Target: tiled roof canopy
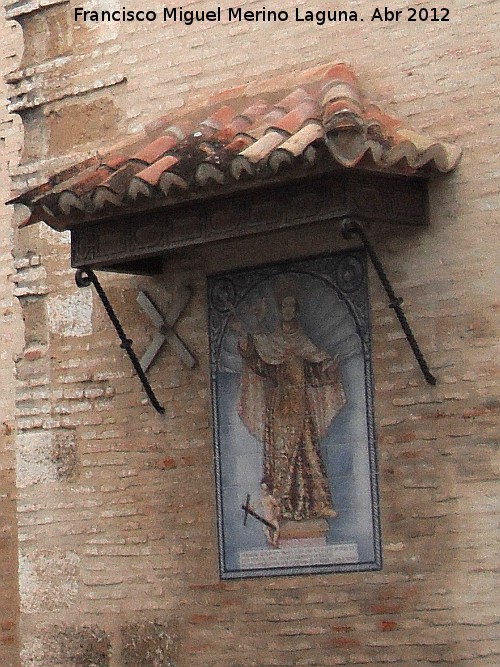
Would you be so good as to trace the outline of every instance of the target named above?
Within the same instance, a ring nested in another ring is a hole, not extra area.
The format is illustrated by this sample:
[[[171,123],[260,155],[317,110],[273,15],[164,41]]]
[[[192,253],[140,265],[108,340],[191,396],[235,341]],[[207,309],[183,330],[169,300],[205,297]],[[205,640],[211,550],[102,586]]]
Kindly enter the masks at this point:
[[[363,94],[352,71],[345,64],[330,64],[276,79],[244,85],[218,94],[193,111],[161,117],[151,124],[139,135],[128,137],[103,155],[97,155],[54,176],[46,183],[17,197],[12,201],[25,204],[32,212],[25,225],[42,220],[56,229],[63,230],[85,221],[114,217],[138,211],[164,207],[193,199],[213,197],[259,186],[266,182],[274,183],[324,172],[354,169],[418,177],[452,170],[460,157],[460,149],[403,128],[397,120],[385,114]]]

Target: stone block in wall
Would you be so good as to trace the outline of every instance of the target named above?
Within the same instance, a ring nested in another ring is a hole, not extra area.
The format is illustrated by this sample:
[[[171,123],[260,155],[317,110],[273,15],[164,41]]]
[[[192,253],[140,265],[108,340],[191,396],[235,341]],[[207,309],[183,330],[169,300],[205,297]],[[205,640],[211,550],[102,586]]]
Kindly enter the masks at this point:
[[[23,314],[25,322],[30,324],[26,327],[25,334],[25,339],[26,347],[36,344],[48,345],[48,335],[47,312],[45,305],[45,300],[38,298],[25,298],[23,301]]]
[[[34,255],[27,255],[16,260],[15,265],[17,272],[13,279],[15,285],[14,292],[14,296],[18,297],[35,296],[42,296],[48,293],[48,287],[46,282],[47,278],[46,270],[37,260],[33,260]],[[32,265],[32,259],[34,262]]]
[[[62,429],[53,433],[53,441],[51,451],[51,460],[55,467],[58,480],[69,480],[75,477],[78,467],[79,460],[78,458],[74,431],[67,429]]]
[[[40,483],[55,482],[57,479],[57,473],[56,468],[51,460],[52,437],[50,432],[46,431],[28,432],[18,434],[16,453],[16,466],[17,486],[21,489]]]
[[[17,439],[16,458],[17,487],[21,489],[37,484],[49,483],[73,478],[77,470],[78,459],[74,432],[70,429],[62,429],[58,430],[28,431],[19,434]]]
[[[108,636],[103,630],[96,626],[84,626],[82,627],[64,627],[57,630],[53,636],[55,655],[59,654],[59,662],[64,665],[79,667],[107,667],[109,663],[111,644]]]
[[[47,112],[47,117],[49,140],[49,149],[51,153],[62,153],[69,150],[74,146],[100,140],[103,135],[110,134],[119,122],[120,114],[114,103],[113,98],[101,98],[89,102],[74,104]]]
[[[40,238],[50,246],[69,246],[71,239],[71,235],[70,231],[60,232],[54,230],[46,224],[42,224],[38,226],[38,231]],[[60,252],[59,248],[58,250],[59,254]]]
[[[25,46],[22,63],[23,67],[59,57],[69,52],[72,42],[72,26],[66,3],[41,8],[41,10],[23,14],[17,18],[23,28]]]
[[[175,667],[176,663],[177,633],[173,624],[166,624],[156,620],[146,620],[121,627],[122,643],[122,667]]]
[[[108,634],[96,625],[85,626],[56,625],[43,628],[41,633],[26,639],[22,653],[24,667],[45,667],[49,665],[53,667],[107,667],[110,663],[111,644]]]
[[[81,337],[92,333],[92,314],[93,306],[91,290],[81,290],[68,295],[56,295],[49,298],[47,303],[47,307],[49,326],[51,332],[63,336]]]
[[[65,551],[58,549],[34,551],[19,554],[19,580],[21,612],[26,614],[43,613],[54,611],[58,611],[69,608],[76,604],[78,591],[79,564],[80,560],[77,554],[71,551]]]

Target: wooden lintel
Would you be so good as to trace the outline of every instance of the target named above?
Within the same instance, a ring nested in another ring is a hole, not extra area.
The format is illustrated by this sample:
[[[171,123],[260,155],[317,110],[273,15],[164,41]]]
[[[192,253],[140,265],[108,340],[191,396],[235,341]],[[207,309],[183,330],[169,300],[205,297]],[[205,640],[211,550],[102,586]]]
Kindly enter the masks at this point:
[[[86,223],[72,228],[72,266],[77,267],[89,267],[134,273],[155,273],[161,263],[161,257],[176,249],[305,225],[318,221],[339,220],[347,216],[368,221],[384,221],[397,224],[424,225],[428,219],[427,185],[425,181],[398,177],[356,173],[335,173],[309,180],[305,180],[231,196],[227,198],[194,203],[182,207],[166,208],[130,216]]]

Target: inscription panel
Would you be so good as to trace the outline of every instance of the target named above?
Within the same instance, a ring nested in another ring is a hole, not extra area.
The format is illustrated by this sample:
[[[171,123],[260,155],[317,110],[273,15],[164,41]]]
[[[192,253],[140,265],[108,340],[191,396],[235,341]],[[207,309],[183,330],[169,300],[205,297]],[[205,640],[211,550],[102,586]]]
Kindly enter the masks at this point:
[[[348,565],[359,561],[358,544],[352,543],[345,544],[321,545],[309,545],[298,547],[285,545],[276,550],[262,549],[253,549],[240,552],[239,557],[239,570],[254,570],[265,569],[310,567],[323,565],[328,566],[332,563]]]

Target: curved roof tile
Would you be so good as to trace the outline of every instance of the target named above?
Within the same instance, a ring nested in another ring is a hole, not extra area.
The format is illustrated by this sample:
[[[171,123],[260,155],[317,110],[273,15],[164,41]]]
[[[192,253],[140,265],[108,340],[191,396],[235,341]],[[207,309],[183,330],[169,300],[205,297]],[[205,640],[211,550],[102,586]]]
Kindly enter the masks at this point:
[[[281,175],[284,168],[295,168],[304,176],[320,160],[331,162],[320,165],[323,171],[332,168],[362,168],[411,176],[428,176],[435,172],[447,172],[454,168],[460,156],[460,150],[452,145],[403,128],[398,120],[384,113],[364,95],[352,70],[343,63],[321,65],[299,73],[293,72],[273,80],[255,82],[213,95],[206,104],[175,117],[166,115],[148,124],[140,134],[123,139],[107,152],[56,174],[45,183],[16,197],[10,202],[26,204],[31,212],[24,224],[44,220],[56,229],[65,229],[81,221],[94,220],[112,215],[114,211],[131,212],[145,207],[164,207],[183,198],[215,195],[222,188],[229,192],[238,189],[240,182],[254,179],[255,185],[271,175]]]

